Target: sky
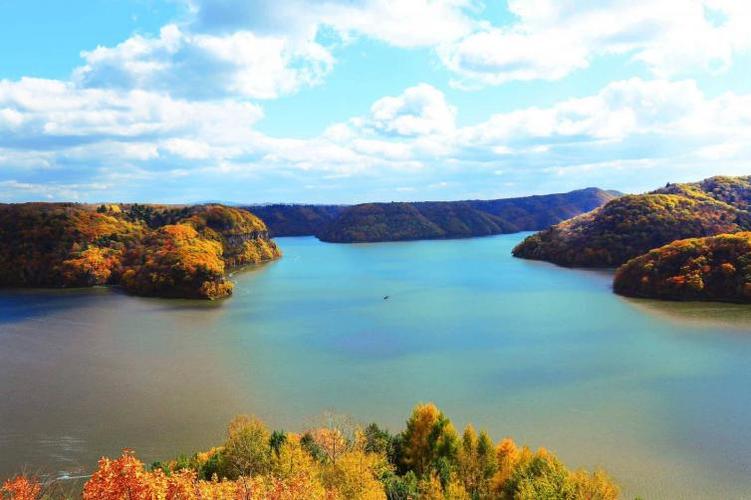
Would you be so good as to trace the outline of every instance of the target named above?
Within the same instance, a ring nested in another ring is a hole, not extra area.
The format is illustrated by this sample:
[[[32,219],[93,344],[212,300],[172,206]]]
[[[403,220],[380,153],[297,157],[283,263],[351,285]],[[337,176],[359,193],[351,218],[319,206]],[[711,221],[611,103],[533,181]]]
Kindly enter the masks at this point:
[[[733,0],[91,0],[0,0],[0,202],[42,201],[191,203],[211,200],[238,203],[298,202],[321,203],[497,198],[566,191],[593,186],[633,193],[716,175],[751,175],[751,2]]]

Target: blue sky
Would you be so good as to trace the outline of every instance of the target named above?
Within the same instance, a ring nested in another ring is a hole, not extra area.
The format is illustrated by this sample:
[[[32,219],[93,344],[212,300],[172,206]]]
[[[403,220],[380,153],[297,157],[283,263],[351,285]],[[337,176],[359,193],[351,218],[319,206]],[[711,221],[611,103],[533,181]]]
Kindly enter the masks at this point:
[[[38,200],[192,202],[211,199],[247,203],[274,202],[346,203],[367,201],[490,198],[565,191],[590,186],[641,192],[671,181],[693,180],[717,174],[750,175],[751,140],[751,6],[732,0],[604,0],[600,1],[536,0],[483,1],[475,0],[98,0],[84,1],[0,0],[0,201]]]

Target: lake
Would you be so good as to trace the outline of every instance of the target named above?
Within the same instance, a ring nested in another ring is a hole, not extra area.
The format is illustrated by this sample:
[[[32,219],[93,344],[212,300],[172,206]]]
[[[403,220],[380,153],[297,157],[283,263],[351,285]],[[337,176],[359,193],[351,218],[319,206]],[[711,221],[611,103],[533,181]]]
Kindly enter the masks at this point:
[[[751,307],[738,305],[665,303],[626,299],[610,293],[610,272],[566,269],[510,257],[510,251],[524,234],[474,239],[357,245],[324,244],[313,238],[277,238],[285,254],[282,260],[235,274],[235,296],[215,303],[130,297],[114,290],[0,291],[0,479],[19,470],[74,476],[90,473],[98,457],[132,447],[145,462],[219,445],[227,422],[237,413],[253,413],[277,429],[302,430],[326,409],[346,413],[363,422],[376,421],[398,431],[417,402],[433,401],[462,429],[467,422],[488,430],[496,440],[509,434],[519,442],[554,449],[569,466],[605,467],[623,487],[625,498],[751,498]]]

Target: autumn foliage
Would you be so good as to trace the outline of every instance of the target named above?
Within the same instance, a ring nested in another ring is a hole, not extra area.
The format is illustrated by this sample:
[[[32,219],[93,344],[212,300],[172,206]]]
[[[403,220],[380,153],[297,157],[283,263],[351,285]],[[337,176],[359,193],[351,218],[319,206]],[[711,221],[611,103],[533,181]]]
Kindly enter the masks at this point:
[[[4,482],[0,488],[0,498],[7,498],[10,500],[37,500],[40,496],[42,492],[42,485],[35,479],[20,475]]]
[[[0,286],[47,287],[80,287],[102,285],[119,285],[132,294],[193,298],[216,298],[230,295],[233,286],[225,274],[229,269],[278,258],[280,253],[274,242],[269,239],[263,222],[247,211],[218,205],[178,207],[147,205],[102,205],[98,207],[75,204],[28,203],[16,205],[0,205]]]
[[[370,203],[338,208],[338,213],[321,227],[314,228],[314,234],[324,241],[344,243],[432,239],[465,238],[540,229],[595,208],[614,198],[615,194],[595,188],[588,188],[567,193],[492,200],[476,200],[437,202],[410,202]],[[290,227],[289,219],[279,219],[280,212],[293,218],[307,213],[296,210],[294,206],[287,208],[277,206],[269,215],[276,216],[271,227],[276,231],[277,220],[284,230]]]
[[[697,183],[683,184],[671,184],[647,194],[626,196],[611,201],[601,208],[566,221],[527,238],[512,251],[516,257],[548,261],[566,266],[601,267],[616,267],[635,257],[676,240],[736,232],[751,229],[751,177],[714,177]]]
[[[322,425],[298,434],[270,430],[255,417],[239,416],[229,424],[225,444],[207,451],[146,466],[128,449],[117,459],[103,458],[83,489],[83,500],[197,500],[212,499],[235,500],[382,500],[429,499],[433,500],[490,499],[526,499],[615,500],[620,490],[604,472],[570,471],[550,451],[518,446],[508,437],[495,444],[485,432],[477,433],[470,424],[459,437],[450,420],[433,404],[422,404],[415,407],[403,432],[393,435],[373,424],[363,428],[344,418],[326,418]],[[20,476],[4,483],[2,491],[10,500],[38,500],[42,491],[38,482]]]
[[[653,250],[626,263],[618,269],[614,282],[614,290],[618,293],[631,296],[649,297],[682,300],[714,300],[738,302],[751,302],[751,231],[712,237],[680,240]]]

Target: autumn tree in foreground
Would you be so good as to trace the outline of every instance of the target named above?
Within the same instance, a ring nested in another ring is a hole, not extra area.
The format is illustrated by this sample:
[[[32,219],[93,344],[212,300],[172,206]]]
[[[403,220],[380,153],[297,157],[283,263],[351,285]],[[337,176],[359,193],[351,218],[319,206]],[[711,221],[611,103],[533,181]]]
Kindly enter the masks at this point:
[[[146,466],[128,449],[117,459],[101,458],[97,469],[84,487],[83,500],[308,500],[401,500],[416,499],[439,500],[519,499],[576,500],[616,500],[619,494],[618,488],[604,472],[570,471],[552,452],[517,446],[509,437],[494,445],[487,433],[478,433],[468,425],[460,439],[449,419],[434,404],[422,404],[415,407],[403,432],[394,436],[374,423],[362,429],[338,419],[328,418],[323,427],[308,429],[303,435],[270,430],[258,419],[246,416],[236,417],[229,426],[225,443],[208,451]],[[0,500],[45,500],[49,498],[69,498],[46,494],[39,482],[20,476],[4,483],[0,492]]]
[[[0,491],[0,498],[8,498],[11,500],[35,500],[40,497],[42,490],[41,484],[35,479],[19,475],[4,482]]]

